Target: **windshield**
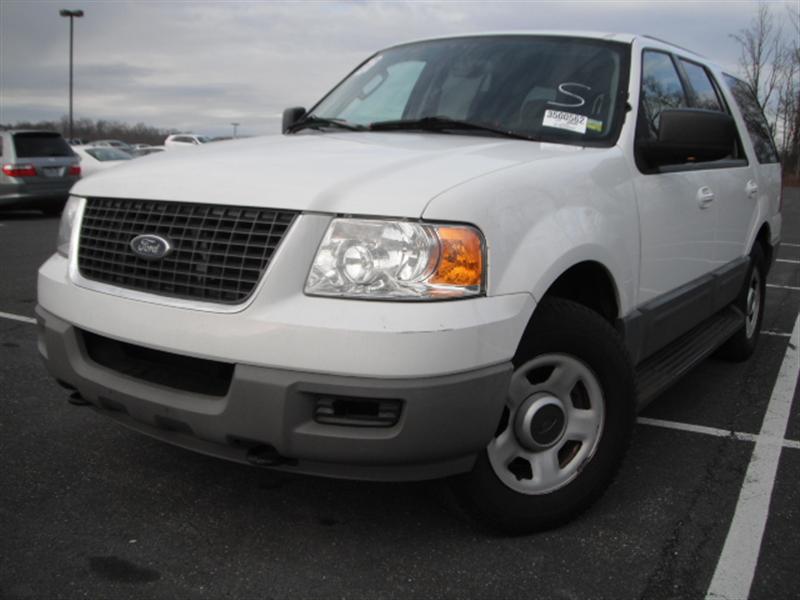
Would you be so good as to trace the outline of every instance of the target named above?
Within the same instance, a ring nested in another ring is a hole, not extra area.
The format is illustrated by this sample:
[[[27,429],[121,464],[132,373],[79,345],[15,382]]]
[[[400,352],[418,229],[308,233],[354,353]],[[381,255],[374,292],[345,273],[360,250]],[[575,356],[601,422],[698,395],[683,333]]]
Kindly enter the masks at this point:
[[[323,119],[339,119],[351,124],[368,126],[385,121],[406,120],[440,117],[472,123],[516,133],[533,139],[573,143],[612,142],[618,131],[627,81],[628,45],[589,39],[517,35],[471,37],[429,41],[391,48],[375,55],[358,68],[312,110],[313,116]]]

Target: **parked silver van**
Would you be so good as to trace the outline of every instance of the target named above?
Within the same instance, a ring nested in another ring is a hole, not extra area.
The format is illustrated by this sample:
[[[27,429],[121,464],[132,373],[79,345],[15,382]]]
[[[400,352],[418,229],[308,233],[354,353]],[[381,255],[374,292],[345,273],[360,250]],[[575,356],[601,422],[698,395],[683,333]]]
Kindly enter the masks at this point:
[[[35,130],[9,130],[0,132],[0,208],[37,208],[46,214],[59,214],[63,208],[71,187],[81,176],[80,160],[58,132]]]

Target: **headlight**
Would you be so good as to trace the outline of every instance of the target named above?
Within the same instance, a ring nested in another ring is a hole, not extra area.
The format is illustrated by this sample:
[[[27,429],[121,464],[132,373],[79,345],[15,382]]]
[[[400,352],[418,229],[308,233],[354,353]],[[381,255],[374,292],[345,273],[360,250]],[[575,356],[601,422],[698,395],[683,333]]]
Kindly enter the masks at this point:
[[[306,294],[367,299],[418,300],[456,298],[480,295],[483,291],[484,271],[484,249],[483,238],[478,230],[469,226],[428,224],[395,220],[359,219],[333,219],[318,250],[306,283]]]
[[[76,196],[70,196],[62,212],[57,241],[57,252],[63,256],[68,258],[71,237],[73,228],[80,210],[83,205],[84,199]]]

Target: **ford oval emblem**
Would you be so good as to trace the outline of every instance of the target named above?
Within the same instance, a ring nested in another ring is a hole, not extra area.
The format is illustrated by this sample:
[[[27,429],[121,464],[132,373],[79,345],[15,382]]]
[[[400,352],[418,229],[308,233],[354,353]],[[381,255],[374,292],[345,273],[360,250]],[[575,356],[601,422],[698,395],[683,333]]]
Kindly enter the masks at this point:
[[[143,259],[148,260],[157,260],[166,257],[173,249],[171,242],[167,239],[161,236],[153,234],[143,234],[137,236],[131,240],[130,247],[134,254]]]

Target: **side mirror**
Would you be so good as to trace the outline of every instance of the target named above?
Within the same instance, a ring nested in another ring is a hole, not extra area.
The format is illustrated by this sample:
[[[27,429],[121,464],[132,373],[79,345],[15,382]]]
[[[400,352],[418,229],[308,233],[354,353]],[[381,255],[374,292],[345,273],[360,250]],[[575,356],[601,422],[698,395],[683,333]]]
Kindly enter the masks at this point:
[[[736,137],[736,127],[732,117],[722,112],[702,109],[670,109],[661,111],[659,118],[659,135],[657,140],[644,140],[638,146],[647,161],[653,166],[709,161],[721,159],[733,154]]]
[[[284,110],[282,118],[282,133],[286,133],[290,127],[297,123],[300,119],[304,117],[306,113],[306,109],[302,107],[292,107]]]

